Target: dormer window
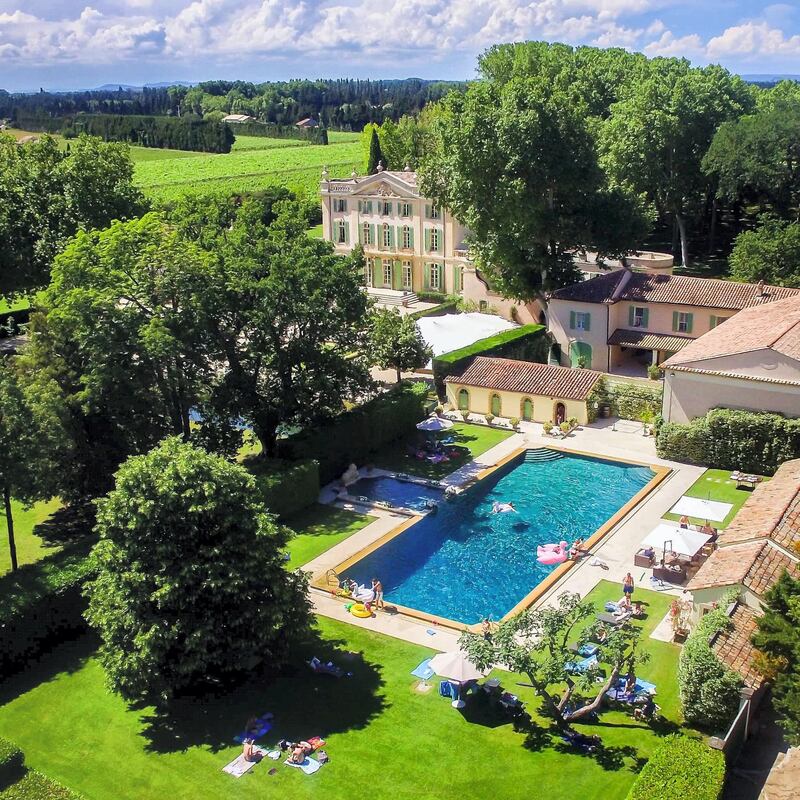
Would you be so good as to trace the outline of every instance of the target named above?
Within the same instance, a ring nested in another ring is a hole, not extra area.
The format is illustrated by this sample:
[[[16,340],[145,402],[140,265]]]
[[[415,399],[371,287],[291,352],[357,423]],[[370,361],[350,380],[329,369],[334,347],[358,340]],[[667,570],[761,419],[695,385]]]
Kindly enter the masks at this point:
[[[347,200],[343,198],[334,198],[334,211],[338,213],[343,213],[347,211]]]

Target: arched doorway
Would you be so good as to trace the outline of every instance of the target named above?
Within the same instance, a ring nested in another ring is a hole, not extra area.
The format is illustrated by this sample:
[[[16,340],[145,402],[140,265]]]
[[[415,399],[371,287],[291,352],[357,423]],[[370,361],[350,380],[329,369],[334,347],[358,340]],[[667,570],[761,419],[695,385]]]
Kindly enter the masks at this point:
[[[469,392],[463,388],[458,391],[458,409],[461,411],[469,411]]]
[[[491,414],[495,416],[501,416],[501,400],[500,395],[495,393],[491,397]]]
[[[566,420],[566,411],[564,403],[559,402],[555,404],[554,411],[554,420],[555,424],[559,424]]]
[[[590,345],[584,342],[574,341],[570,343],[570,366],[574,368],[591,368],[592,364],[592,349]]]
[[[526,421],[532,421],[533,417],[533,401],[529,398],[524,398],[521,405],[521,418]]]

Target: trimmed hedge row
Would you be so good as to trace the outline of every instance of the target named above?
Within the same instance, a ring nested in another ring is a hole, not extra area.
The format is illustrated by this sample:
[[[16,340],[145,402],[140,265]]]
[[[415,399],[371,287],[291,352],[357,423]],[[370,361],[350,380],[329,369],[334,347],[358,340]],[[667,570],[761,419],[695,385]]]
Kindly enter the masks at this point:
[[[433,373],[437,394],[443,400],[446,395],[445,379],[450,375],[457,374],[467,368],[477,356],[503,357],[539,363],[547,363],[549,350],[549,341],[544,325],[528,324],[481,339],[465,347],[440,355],[433,359]]]
[[[628,795],[626,800],[719,800],[723,790],[726,766],[723,753],[710,748],[701,741],[680,735],[672,735],[665,738],[640,773]]]
[[[431,308],[415,312],[410,315],[413,319],[418,319],[423,317],[440,316],[458,312],[458,300],[451,300],[440,303]]]
[[[0,610],[0,680],[6,677],[50,646],[87,629],[83,618],[86,602],[82,594],[83,584],[95,573],[88,553],[93,542],[85,541],[68,547],[34,564],[26,565],[15,572],[0,577],[0,597],[4,598]]]
[[[351,463],[363,464],[383,446],[409,433],[426,416],[427,387],[423,384],[401,383],[386,393],[364,404],[342,414],[316,427],[305,430],[278,442],[279,457],[295,461],[314,459],[319,463],[319,479],[323,485],[339,477]]]
[[[49,778],[41,773],[30,769],[19,781],[6,789],[2,796],[4,800],[82,800],[83,796]]]
[[[290,462],[280,459],[263,459],[245,463],[246,467],[253,473],[268,509],[280,518],[285,518],[317,502],[320,489],[319,464],[313,460]]]
[[[295,125],[283,125],[275,123],[265,123],[256,121],[243,123],[225,123],[235,135],[263,137],[297,140],[317,144],[328,145],[327,129],[321,127],[311,128],[300,128]]]
[[[20,778],[24,771],[24,754],[22,750],[13,743],[3,738],[0,738],[0,791],[7,786]]]
[[[704,416],[685,424],[668,422],[658,426],[656,443],[658,455],[666,459],[732,470],[737,469],[758,474],[772,474],[784,462],[800,456],[800,419],[789,419],[778,414],[725,409],[713,409]]]

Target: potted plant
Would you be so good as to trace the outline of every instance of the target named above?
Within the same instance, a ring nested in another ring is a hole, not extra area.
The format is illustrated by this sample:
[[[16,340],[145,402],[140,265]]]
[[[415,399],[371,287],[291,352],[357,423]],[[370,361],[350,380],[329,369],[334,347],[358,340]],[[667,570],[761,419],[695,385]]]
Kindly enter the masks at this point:
[[[553,423],[549,421],[545,421],[543,424],[543,431],[545,435],[550,435],[553,429]]]
[[[578,426],[578,419],[575,417],[571,417],[567,419],[567,423],[569,424],[571,430],[572,429],[576,429]]]
[[[485,420],[487,425],[491,425],[495,418],[494,414],[489,413],[485,415]]]
[[[468,421],[470,416],[470,412],[467,410],[463,410],[460,412],[462,418],[464,422]]]
[[[520,422],[519,418],[513,417],[509,420],[509,421],[512,428],[516,430]]]
[[[660,368],[656,365],[651,364],[647,368],[647,374],[649,379],[655,381],[660,380],[661,376],[661,372]]]
[[[570,432],[571,428],[570,423],[565,421],[559,424],[559,429],[564,437]]]
[[[640,421],[643,423],[643,436],[650,436],[650,426],[653,422],[655,417],[651,407],[645,407],[642,411],[639,416]]]

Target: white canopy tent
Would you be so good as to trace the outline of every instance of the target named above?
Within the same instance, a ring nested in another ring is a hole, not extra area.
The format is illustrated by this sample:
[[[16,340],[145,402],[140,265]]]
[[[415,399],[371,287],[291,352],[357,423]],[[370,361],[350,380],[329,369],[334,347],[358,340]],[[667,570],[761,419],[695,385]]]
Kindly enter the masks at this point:
[[[672,552],[691,557],[695,555],[710,539],[710,535],[687,529],[668,523],[661,523],[641,542],[644,547],[650,546],[665,553]]]
[[[436,356],[461,348],[500,332],[518,327],[517,325],[499,316],[473,312],[460,314],[449,314],[437,317],[422,317],[417,320],[417,326],[423,338]],[[432,367],[432,361],[426,365],[427,370]]]
[[[724,520],[733,507],[732,504],[691,497],[685,495],[670,509],[670,513],[719,522]]]

